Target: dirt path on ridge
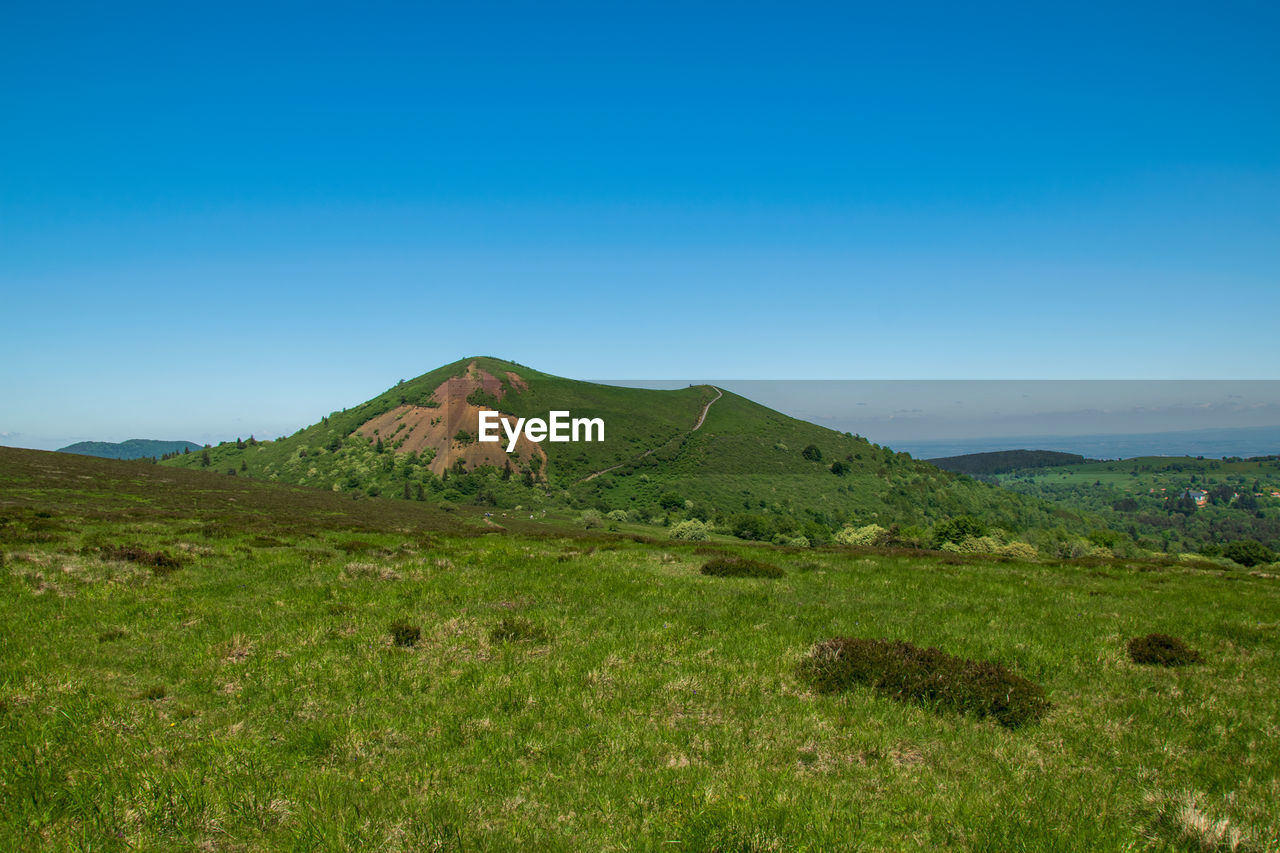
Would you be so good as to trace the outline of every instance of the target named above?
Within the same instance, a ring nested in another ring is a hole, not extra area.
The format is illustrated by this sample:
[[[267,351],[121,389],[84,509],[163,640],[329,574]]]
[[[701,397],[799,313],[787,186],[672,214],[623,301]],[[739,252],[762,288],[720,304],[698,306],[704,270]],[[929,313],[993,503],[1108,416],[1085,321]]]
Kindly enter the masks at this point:
[[[633,463],[650,455],[660,448],[655,447],[648,450],[633,459],[590,474],[583,478],[578,482],[587,482],[601,475]],[[723,396],[722,390],[714,386],[710,386],[716,391],[716,396],[704,405],[694,426],[684,435],[688,435],[700,429],[704,422],[711,405]]]

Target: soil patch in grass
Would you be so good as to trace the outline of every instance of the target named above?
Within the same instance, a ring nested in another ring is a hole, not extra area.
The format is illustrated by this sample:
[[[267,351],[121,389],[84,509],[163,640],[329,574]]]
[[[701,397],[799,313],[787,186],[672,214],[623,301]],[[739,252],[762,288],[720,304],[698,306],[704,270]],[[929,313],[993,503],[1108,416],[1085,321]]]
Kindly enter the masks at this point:
[[[397,646],[409,648],[415,646],[421,638],[421,627],[405,622],[397,622],[392,624],[390,631],[393,641]]]

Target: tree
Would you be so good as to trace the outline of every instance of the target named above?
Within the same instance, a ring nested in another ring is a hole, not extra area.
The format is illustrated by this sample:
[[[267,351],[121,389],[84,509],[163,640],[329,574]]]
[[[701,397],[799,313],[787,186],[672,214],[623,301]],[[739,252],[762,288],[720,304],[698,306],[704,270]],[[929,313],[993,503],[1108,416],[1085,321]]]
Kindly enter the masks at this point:
[[[207,448],[202,451],[201,458],[201,467],[209,467],[211,464],[211,460]]]
[[[1223,556],[1245,567],[1249,567],[1272,562],[1276,556],[1263,544],[1254,540],[1240,540],[1227,544],[1223,550]]]
[[[743,514],[734,519],[732,533],[738,538],[755,541],[768,541],[774,533],[774,526],[768,518],[755,514]]]
[[[948,542],[958,543],[968,538],[979,538],[987,535],[987,526],[980,521],[970,516],[959,516],[936,525],[934,532],[934,543],[936,548]]]
[[[823,457],[821,450],[815,444],[808,444],[801,452],[802,457],[810,461],[817,462],[821,462]]]
[[[684,507],[685,499],[677,493],[671,491],[663,494],[659,499],[659,503],[662,508],[666,510],[671,510]]]
[[[835,461],[830,467],[831,473],[837,476],[844,476],[852,469],[842,461]]]

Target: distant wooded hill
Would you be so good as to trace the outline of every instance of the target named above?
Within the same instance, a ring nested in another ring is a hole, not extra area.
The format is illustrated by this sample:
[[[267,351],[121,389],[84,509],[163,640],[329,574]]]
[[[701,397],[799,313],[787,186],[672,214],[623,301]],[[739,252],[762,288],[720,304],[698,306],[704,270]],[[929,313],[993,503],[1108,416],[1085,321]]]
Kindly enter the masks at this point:
[[[146,458],[160,458],[169,454],[179,454],[185,451],[196,451],[201,449],[201,445],[186,441],[170,441],[143,439],[132,439],[119,443],[88,441],[79,442],[60,449],[57,452],[124,460]]]
[[[994,475],[1007,473],[1021,469],[1042,468],[1076,464],[1091,461],[1081,455],[1054,451],[1016,450],[975,453],[927,460],[937,467],[951,472],[972,475]]]

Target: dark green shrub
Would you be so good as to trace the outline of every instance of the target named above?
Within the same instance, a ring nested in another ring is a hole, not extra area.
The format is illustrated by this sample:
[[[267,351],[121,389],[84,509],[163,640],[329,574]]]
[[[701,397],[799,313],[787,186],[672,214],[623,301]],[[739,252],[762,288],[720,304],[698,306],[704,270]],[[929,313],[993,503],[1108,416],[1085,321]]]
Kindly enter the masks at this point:
[[[393,641],[397,646],[409,648],[415,646],[417,642],[421,639],[421,630],[419,626],[414,625],[401,621],[392,624],[390,630]]]
[[[947,654],[935,648],[922,648],[906,642],[881,639],[835,638],[815,645],[800,666],[800,677],[822,692],[837,692],[860,685],[868,686],[897,700],[984,717],[991,717],[1008,729],[1039,720],[1050,707],[1042,687],[995,663],[965,659]]]
[[[518,642],[541,643],[548,639],[546,632],[541,628],[526,618],[515,616],[506,616],[490,632],[490,640],[497,643]]]
[[[823,458],[822,452],[815,444],[808,444],[801,452],[802,457],[807,460],[817,462],[821,462]]]
[[[670,510],[683,508],[685,503],[685,498],[680,494],[673,492],[666,492],[659,497],[659,504],[663,509]]]
[[[106,546],[101,549],[101,555],[103,559],[128,561],[151,567],[155,574],[165,574],[180,567],[182,562],[174,557],[159,551],[151,552],[137,546]]]
[[[499,401],[495,395],[486,391],[481,387],[476,387],[466,398],[466,402],[477,407],[485,407],[497,410]]]
[[[729,556],[710,560],[700,570],[703,575],[722,577],[780,578],[786,573],[779,567],[752,559],[740,557]]]
[[[1263,544],[1254,540],[1242,540],[1229,543],[1223,548],[1222,555],[1243,566],[1248,567],[1269,563],[1275,560],[1275,555]]]
[[[1145,636],[1131,639],[1128,643],[1127,648],[1130,659],[1139,664],[1166,666],[1176,666],[1197,663],[1203,660],[1199,652],[1189,647],[1180,639],[1164,634],[1154,633]]]

